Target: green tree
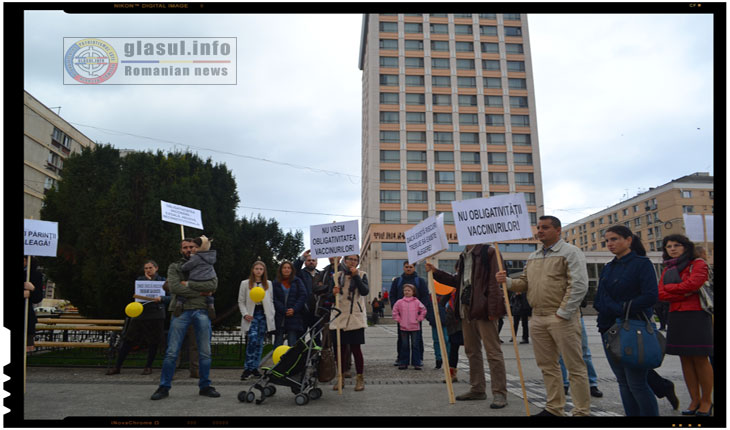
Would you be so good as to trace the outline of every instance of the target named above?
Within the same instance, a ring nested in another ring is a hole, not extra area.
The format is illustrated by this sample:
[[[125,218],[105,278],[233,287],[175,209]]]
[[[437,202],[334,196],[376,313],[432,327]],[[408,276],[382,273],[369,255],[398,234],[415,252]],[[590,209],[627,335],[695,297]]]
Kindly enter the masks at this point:
[[[205,232],[185,227],[185,236],[192,237],[205,234],[214,239],[213,245],[219,254],[216,269],[219,279],[218,295],[227,296],[238,287],[235,269],[237,261],[234,244],[236,223],[235,210],[239,201],[233,176],[224,165],[201,160],[198,156],[188,153],[132,153],[122,158],[115,148],[103,144],[93,151],[88,149],[67,159],[57,188],[47,195],[40,217],[59,223],[59,243],[58,258],[43,260],[46,273],[57,285],[60,297],[70,300],[82,315],[92,317],[123,318],[124,306],[132,300],[135,279],[142,274],[141,268],[145,260],[154,259],[159,263],[161,276],[165,276],[169,264],[180,258],[180,227],[161,220],[161,200],[201,210]]]

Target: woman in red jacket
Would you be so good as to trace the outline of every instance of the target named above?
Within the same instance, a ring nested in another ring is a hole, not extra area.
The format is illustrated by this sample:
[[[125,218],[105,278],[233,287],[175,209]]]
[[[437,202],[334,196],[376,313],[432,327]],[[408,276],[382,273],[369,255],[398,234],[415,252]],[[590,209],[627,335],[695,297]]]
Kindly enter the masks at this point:
[[[667,334],[666,353],[680,356],[684,379],[691,397],[691,403],[687,410],[682,411],[682,415],[710,416],[712,407],[713,371],[708,358],[713,352],[713,332],[711,315],[702,310],[697,292],[708,278],[708,268],[704,260],[695,257],[694,245],[686,236],[675,234],[663,238],[663,248],[664,268],[659,285],[659,300],[670,302],[669,322]]]

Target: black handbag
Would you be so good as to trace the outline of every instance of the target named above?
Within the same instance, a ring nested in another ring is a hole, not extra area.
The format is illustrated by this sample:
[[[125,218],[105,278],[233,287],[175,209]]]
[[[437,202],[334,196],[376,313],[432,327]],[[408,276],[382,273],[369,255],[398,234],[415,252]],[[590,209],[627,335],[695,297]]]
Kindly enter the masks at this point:
[[[642,320],[629,319],[630,301],[626,307],[624,319],[618,318],[613,326],[608,330],[604,336],[605,347],[607,352],[613,360],[619,362],[626,367],[644,369],[653,369],[660,366],[664,357],[666,340],[651,321],[647,318],[644,312],[640,312]]]

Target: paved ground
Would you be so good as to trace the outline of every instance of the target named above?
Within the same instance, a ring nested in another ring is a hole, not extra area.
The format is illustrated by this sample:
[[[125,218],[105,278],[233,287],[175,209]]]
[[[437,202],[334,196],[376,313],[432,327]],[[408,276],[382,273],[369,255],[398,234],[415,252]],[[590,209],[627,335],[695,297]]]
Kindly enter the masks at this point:
[[[28,368],[24,416],[26,420],[59,420],[69,417],[96,417],[95,425],[128,425],[152,423],[211,426],[241,424],[236,420],[247,419],[269,420],[273,417],[338,417],[403,417],[402,426],[412,426],[419,422],[407,417],[420,417],[427,420],[421,424],[455,426],[451,421],[428,421],[426,417],[454,417],[466,426],[483,425],[481,419],[491,417],[527,417],[515,354],[507,324],[502,330],[503,348],[508,375],[509,404],[505,409],[495,410],[489,408],[491,393],[486,401],[477,401],[449,403],[443,370],[436,370],[429,326],[425,331],[425,370],[400,370],[392,365],[395,358],[396,326],[389,323],[367,328],[364,348],[366,390],[354,393],[354,379],[347,379],[342,395],[331,389],[331,383],[323,384],[323,398],[298,407],[288,387],[279,387],[276,394],[260,405],[238,402],[237,394],[252,384],[239,381],[241,369],[229,370],[214,369],[210,372],[213,384],[222,396],[216,399],[198,396],[197,380],[188,378],[187,370],[179,370],[168,398],[158,401],[148,399],[159,384],[159,368],[147,376],[140,375],[141,369],[125,368],[120,375],[106,376],[101,368]],[[590,346],[604,397],[592,399],[591,411],[594,417],[617,417],[623,415],[617,384],[607,364],[593,316],[585,316]],[[519,343],[518,348],[527,392],[530,415],[538,413],[544,408],[545,396],[541,374],[535,363],[532,345]],[[674,382],[683,409],[689,405],[689,397],[684,384],[678,357],[667,356],[659,373]],[[458,365],[460,380],[453,385],[456,395],[468,391],[468,364],[462,348]],[[660,399],[660,414],[670,420],[666,423],[691,423],[699,420],[681,417],[678,411],[674,411],[666,400]],[[343,420],[345,426],[365,425]],[[507,426],[522,426],[523,421],[517,420]],[[299,425],[316,425],[314,421],[301,421]],[[568,396],[567,413],[573,407]],[[657,420],[642,424],[659,425]]]

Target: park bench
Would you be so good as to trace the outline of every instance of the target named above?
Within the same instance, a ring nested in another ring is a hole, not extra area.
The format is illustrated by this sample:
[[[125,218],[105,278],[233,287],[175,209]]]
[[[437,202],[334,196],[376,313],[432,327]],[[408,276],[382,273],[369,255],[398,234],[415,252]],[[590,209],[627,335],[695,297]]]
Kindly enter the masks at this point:
[[[78,338],[79,333],[99,332],[102,338],[106,337],[103,332],[109,332],[111,338],[116,333],[122,331],[125,320],[107,319],[89,319],[75,317],[77,318],[38,318],[36,326],[36,332],[39,333],[45,331],[63,331],[62,341],[55,341],[41,340],[35,341],[35,347],[60,348],[71,348],[75,347],[88,348],[110,348],[110,342],[96,342],[83,340],[81,341],[68,341],[69,335],[78,335],[73,337]]]

